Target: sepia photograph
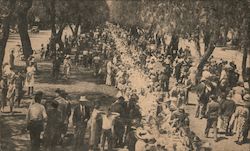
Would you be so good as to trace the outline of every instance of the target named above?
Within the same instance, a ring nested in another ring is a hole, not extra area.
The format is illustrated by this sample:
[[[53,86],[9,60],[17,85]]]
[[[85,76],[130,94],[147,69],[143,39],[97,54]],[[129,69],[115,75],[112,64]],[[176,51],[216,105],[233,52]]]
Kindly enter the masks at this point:
[[[0,0],[0,151],[250,151],[250,0]]]

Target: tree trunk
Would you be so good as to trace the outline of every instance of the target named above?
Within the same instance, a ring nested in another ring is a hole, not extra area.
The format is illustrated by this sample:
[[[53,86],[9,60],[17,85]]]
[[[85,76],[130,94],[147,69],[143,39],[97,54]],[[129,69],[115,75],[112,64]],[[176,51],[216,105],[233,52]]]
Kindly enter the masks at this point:
[[[206,30],[204,32],[204,46],[205,44],[204,50],[204,54],[206,52],[209,46],[211,34],[210,31]]]
[[[196,52],[197,52],[199,59],[201,56],[201,51],[200,42],[200,38],[198,34],[194,39],[195,44],[196,48]]]
[[[55,7],[55,2],[56,1],[52,0],[48,3],[50,3],[50,8],[51,9],[47,8],[50,15],[51,31],[50,47],[50,51],[52,52],[54,58],[55,56],[56,58],[56,35],[57,37],[56,33],[57,35],[56,30],[56,16],[55,12],[56,14],[55,10],[56,12]]]
[[[247,60],[248,54],[248,50],[245,46],[245,48],[243,48],[243,52],[242,65],[242,76],[244,81],[247,79],[246,74]]]
[[[28,27],[27,16],[27,12],[23,12],[25,13],[19,13],[18,16],[18,28],[22,44],[23,52],[25,59],[26,61],[29,57],[29,56],[33,54],[32,46],[31,45],[30,38],[28,32]]]
[[[3,24],[2,31],[0,39],[0,76],[2,76],[2,67],[4,59],[5,54],[5,50],[6,46],[9,36],[10,23],[10,19],[9,17],[5,17],[7,18],[3,19]]]
[[[215,48],[217,39],[218,39],[218,32],[220,31],[217,31],[213,32],[211,36],[212,36],[211,39],[209,38],[210,40],[207,48],[204,54],[201,59],[197,68],[196,80],[199,81],[202,75],[203,69],[205,65],[207,62],[207,61],[213,52]]]
[[[13,14],[15,7],[16,0],[11,0],[7,2],[8,13],[7,11],[5,17],[2,18],[2,33],[0,33],[0,78],[2,75],[2,67],[5,55],[5,53],[6,49],[5,51],[6,46],[9,36],[10,24],[10,20]],[[0,14],[3,16],[4,16],[4,14]]]
[[[225,27],[225,29],[223,37],[223,46],[226,46],[227,42],[227,36],[229,31],[228,27]]]
[[[248,1],[245,5],[245,15],[244,15],[245,17],[243,21],[242,28],[241,36],[242,38],[241,47],[243,50],[242,67],[242,76],[244,81],[249,80],[250,82],[249,78],[250,79],[247,74],[247,61],[248,55],[250,48],[250,24],[249,26],[250,22],[250,1]]]

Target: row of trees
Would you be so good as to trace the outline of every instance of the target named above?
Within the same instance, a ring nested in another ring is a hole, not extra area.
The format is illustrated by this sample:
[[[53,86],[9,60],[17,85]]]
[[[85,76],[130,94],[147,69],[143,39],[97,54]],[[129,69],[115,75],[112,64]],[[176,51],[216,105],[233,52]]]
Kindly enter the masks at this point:
[[[56,51],[56,47],[57,43],[60,47],[59,49],[63,49],[62,36],[64,30],[66,26],[69,26],[72,31],[73,37],[76,39],[78,31],[81,26],[83,32],[103,23],[108,19],[109,15],[109,9],[107,5],[105,0],[90,1],[88,0],[49,0],[0,0],[0,19],[2,26],[2,31],[0,37],[0,66],[2,66],[3,61],[5,53],[5,49],[9,36],[11,24],[12,25],[18,24],[18,29],[21,39],[24,56],[26,60],[33,53],[29,36],[28,31],[28,25],[30,16],[33,16],[33,18],[39,18],[40,22],[43,22],[49,24],[51,31],[51,51]]]
[[[3,61],[5,54],[5,49],[9,36],[9,34],[11,23],[15,21],[15,22],[18,26],[18,28],[20,36],[22,42],[22,46],[24,51],[24,55],[26,59],[33,53],[30,40],[28,33],[28,24],[26,16],[27,16],[28,12],[32,5],[32,0],[1,0],[0,3],[0,9],[1,15],[0,17],[2,25],[2,31],[0,37],[0,65],[2,66]]]
[[[228,32],[231,30],[237,31],[239,39],[239,44],[243,52],[242,70],[243,77],[246,73],[247,55],[250,49],[250,31],[250,0],[233,1],[221,0],[222,1],[214,0],[207,1],[193,0],[180,0],[176,1],[170,0],[137,0],[125,2],[120,0],[112,3],[111,12],[111,19],[113,22],[132,27],[135,26],[140,26],[146,29],[150,29],[160,33],[163,32],[178,38],[180,37],[192,40],[195,44],[198,53],[200,57],[200,61],[198,67],[198,72],[197,77],[201,77],[202,70],[207,60],[213,52],[218,41],[222,41],[220,45],[226,45]],[[205,47],[203,51],[201,50],[200,41],[203,40]],[[130,3],[133,6],[129,6]]]

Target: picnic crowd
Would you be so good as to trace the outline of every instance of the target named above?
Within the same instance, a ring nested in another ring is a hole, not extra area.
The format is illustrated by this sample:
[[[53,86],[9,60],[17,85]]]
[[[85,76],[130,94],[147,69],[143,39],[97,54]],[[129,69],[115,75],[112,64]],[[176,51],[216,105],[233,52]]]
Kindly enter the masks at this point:
[[[210,129],[213,129],[214,142],[218,141],[218,132],[224,132],[226,137],[235,137],[235,142],[240,145],[246,143],[250,126],[249,110],[250,104],[249,84],[239,80],[239,73],[234,62],[221,59],[217,60],[212,55],[204,67],[201,78],[196,78],[197,66],[189,46],[185,48],[178,48],[178,39],[172,36],[171,43],[166,44],[164,35],[158,33],[137,28],[136,30],[126,30],[117,25],[108,23],[104,26],[81,35],[76,40],[65,34],[64,41],[65,49],[56,51],[56,53],[50,52],[50,44],[46,48],[41,44],[41,59],[52,59],[52,74],[55,80],[65,79],[70,80],[73,66],[82,67],[93,70],[93,75],[97,78],[99,83],[103,83],[117,88],[118,92],[116,99],[107,110],[102,110],[99,103],[103,100],[98,100],[93,103],[85,96],[79,96],[79,105],[72,104],[68,93],[59,88],[55,90],[56,98],[52,100],[43,100],[43,92],[34,90],[35,77],[39,71],[35,57],[31,56],[24,71],[16,70],[14,51],[11,52],[9,62],[3,66],[3,74],[1,82],[2,93],[1,104],[1,112],[4,112],[8,101],[11,114],[14,114],[15,102],[19,108],[25,94],[34,98],[27,111],[27,128],[30,132],[31,150],[38,151],[42,142],[45,150],[53,151],[58,144],[63,146],[71,115],[74,129],[74,141],[73,146],[74,150],[83,150],[84,144],[88,144],[90,150],[112,150],[116,148],[124,148],[130,151],[167,151],[172,150],[176,151],[193,150],[199,151],[209,147],[208,143],[204,143],[189,127],[190,123],[189,116],[194,116],[201,119],[206,118],[207,122],[204,134],[207,138],[210,134]],[[188,115],[185,110],[191,102],[196,102],[196,115]],[[197,100],[190,100],[190,93],[197,95]],[[87,143],[85,136],[87,128],[90,133]],[[43,131],[43,142],[40,138]],[[71,54],[74,48],[75,53]]]

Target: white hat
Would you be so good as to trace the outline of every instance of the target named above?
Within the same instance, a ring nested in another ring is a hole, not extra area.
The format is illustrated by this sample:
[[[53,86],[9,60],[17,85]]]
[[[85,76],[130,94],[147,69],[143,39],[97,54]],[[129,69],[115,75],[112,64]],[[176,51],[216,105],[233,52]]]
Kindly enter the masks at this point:
[[[66,58],[70,58],[70,55],[66,55],[65,59]]]
[[[123,96],[121,91],[119,90],[116,95],[116,98],[122,97]]]
[[[243,100],[248,101],[250,101],[250,94],[246,94],[243,96]]]
[[[81,96],[79,100],[81,102],[85,102],[90,101],[85,97],[87,96]]]

